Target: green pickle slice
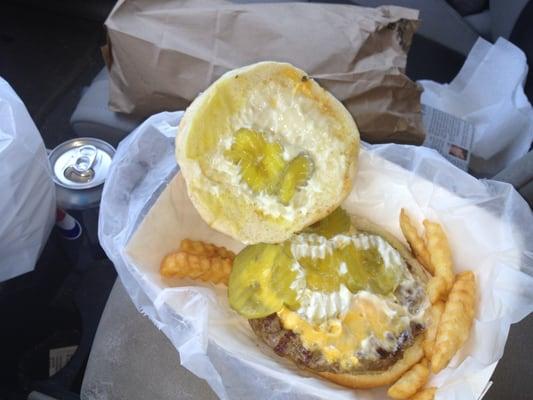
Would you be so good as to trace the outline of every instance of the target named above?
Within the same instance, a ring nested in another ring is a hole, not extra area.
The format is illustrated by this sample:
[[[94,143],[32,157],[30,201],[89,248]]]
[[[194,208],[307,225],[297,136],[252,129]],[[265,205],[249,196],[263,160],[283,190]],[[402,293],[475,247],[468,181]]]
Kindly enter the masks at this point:
[[[299,264],[302,266],[306,273],[306,283],[308,288],[315,291],[328,292],[328,293],[337,291],[339,289],[341,281],[338,269],[339,265],[342,260],[338,257],[338,252],[334,250],[333,254],[328,254],[322,259],[313,259],[309,257],[305,257],[298,259]]]
[[[228,290],[229,303],[231,307],[239,313],[247,318],[259,318],[267,316],[279,310],[283,305],[282,299],[272,290],[271,283],[272,267],[273,263],[280,251],[280,247],[275,245],[265,244],[259,244],[246,247],[235,257],[229,281]]]
[[[266,193],[277,196],[283,205],[288,205],[298,190],[305,185],[313,173],[314,165],[311,156],[303,152],[287,163],[283,157],[284,148],[280,143],[268,141],[263,133],[245,128],[240,128],[235,133],[231,147],[224,152],[225,157],[239,167],[242,179],[254,193]]]
[[[305,186],[312,173],[314,167],[311,159],[306,153],[300,154],[290,161],[282,178],[279,189],[279,197],[282,204],[287,205],[294,196],[299,188]]]
[[[299,309],[299,291],[305,288],[315,291],[330,293],[339,290],[341,284],[345,285],[353,294],[361,290],[368,290],[381,295],[388,295],[396,289],[400,281],[402,272],[400,266],[386,267],[377,247],[371,247],[365,250],[356,248],[354,244],[348,244],[332,251],[323,258],[301,257],[297,261],[291,252],[291,241],[278,244],[259,244],[248,246],[239,253],[235,258],[229,282],[228,293],[230,306],[239,313],[249,319],[265,317],[280,310],[284,305],[293,310]],[[337,234],[350,231],[351,223],[346,213],[340,208],[326,218],[308,229],[313,232],[331,238]],[[297,283],[297,279],[302,279],[299,270],[305,272],[305,284]]]
[[[292,286],[297,277],[297,271],[292,266],[295,261],[290,250],[290,242],[286,242],[281,246],[282,250],[274,263],[271,282],[274,290],[283,301],[286,306],[293,310],[298,309],[300,305],[297,299],[298,295],[297,291]]]
[[[333,237],[338,234],[345,233],[349,231],[351,227],[351,223],[350,218],[344,209],[339,207],[323,219],[313,224],[304,230],[304,232],[313,233],[323,236],[329,239]]]
[[[231,147],[224,153],[231,161],[240,166],[242,178],[255,193],[264,191],[273,194],[281,175],[286,167],[286,163],[283,158],[283,148],[279,143],[273,142],[268,142],[261,133],[245,128],[241,128],[235,134],[234,142]]]
[[[366,250],[356,249],[353,245],[349,245],[340,250],[343,254],[342,257],[345,261],[347,266],[347,274],[345,274],[343,282],[353,294],[360,290],[370,289],[374,293],[385,295],[389,294],[394,291],[399,283],[399,271],[395,268],[386,268],[383,260],[376,247],[372,247]]]
[[[284,250],[283,246],[272,244],[255,244],[247,247],[238,254],[234,261],[228,287],[228,294],[230,306],[239,313],[249,319],[265,317],[280,310],[285,302],[295,305],[296,295],[290,286],[294,278],[290,279],[290,274],[285,275],[287,266],[290,272],[290,264],[291,260]],[[273,273],[277,265],[281,268],[273,279]]]

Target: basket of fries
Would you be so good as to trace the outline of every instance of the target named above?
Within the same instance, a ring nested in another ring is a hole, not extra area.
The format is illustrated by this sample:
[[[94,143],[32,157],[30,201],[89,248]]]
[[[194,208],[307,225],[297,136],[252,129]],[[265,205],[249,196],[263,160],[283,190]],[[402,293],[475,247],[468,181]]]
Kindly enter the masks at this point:
[[[429,326],[417,348],[414,362],[395,376],[394,383],[384,387],[369,389],[350,389],[321,378],[280,356],[258,341],[248,323],[232,309],[227,291],[244,244],[210,227],[200,216],[188,197],[185,183],[174,157],[174,141],[182,112],[157,114],[148,119],[119,145],[103,193],[99,225],[100,240],[134,303],[171,341],[179,353],[182,365],[207,382],[221,399],[245,398],[268,399],[294,398],[383,399],[480,399],[490,385],[490,378],[503,352],[509,326],[525,317],[533,308],[532,298],[523,295],[532,286],[533,258],[533,217],[527,204],[509,185],[488,180],[480,181],[453,166],[435,152],[427,148],[399,145],[362,145],[356,183],[342,205],[343,209],[385,229],[411,250],[416,262],[423,267],[427,280]]]

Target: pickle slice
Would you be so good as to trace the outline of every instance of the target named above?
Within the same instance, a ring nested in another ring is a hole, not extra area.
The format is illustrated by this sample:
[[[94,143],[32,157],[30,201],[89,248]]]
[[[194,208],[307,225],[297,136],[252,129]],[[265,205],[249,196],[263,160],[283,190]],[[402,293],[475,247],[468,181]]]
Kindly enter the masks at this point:
[[[240,314],[249,319],[265,317],[280,310],[283,305],[283,299],[272,289],[272,267],[276,259],[280,254],[283,249],[279,246],[271,244],[259,244],[248,246],[244,249],[235,257],[229,281],[228,290],[229,305]]]
[[[366,289],[369,278],[367,271],[362,267],[360,251],[356,249],[353,245],[348,245],[336,251],[341,252],[340,256],[345,264],[345,270],[343,275],[342,273],[342,281],[351,292],[354,293]]]
[[[306,184],[312,173],[313,167],[313,163],[310,157],[306,153],[300,154],[290,161],[282,178],[279,188],[279,192],[278,196],[283,205],[287,205],[295,195],[298,189]]]
[[[395,268],[386,268],[383,260],[377,248],[371,247],[365,250],[357,249],[352,245],[348,245],[341,249],[342,257],[346,263],[347,269],[347,273],[343,276],[343,281],[351,292],[355,293],[360,290],[369,289],[374,293],[385,295],[392,293],[396,288],[399,282],[399,271]]]
[[[279,143],[273,142],[268,142],[261,133],[245,128],[241,128],[235,134],[234,141],[231,147],[225,152],[225,156],[240,167],[242,178],[255,193],[264,192],[274,194],[281,176],[286,167],[286,163],[283,157],[283,148]]]
[[[240,314],[250,319],[265,317],[280,310],[284,305],[295,311],[300,307],[299,297],[304,289],[326,293],[337,292],[343,283],[353,294],[364,289],[377,294],[388,295],[396,289],[399,283],[401,271],[398,265],[386,267],[374,237],[369,248],[358,248],[351,242],[322,253],[311,248],[296,260],[291,251],[291,241],[280,244],[258,244],[247,247],[239,253],[235,259],[229,281],[228,293],[230,306]],[[319,246],[324,245],[315,243],[310,239],[309,246]],[[316,239],[315,235],[309,236]]]
[[[306,184],[313,171],[314,165],[309,155],[301,153],[288,163],[283,157],[284,149],[282,145],[275,141],[271,142],[266,139],[264,134],[247,128],[242,128],[235,131],[233,143],[230,148],[225,151],[224,155],[235,164],[239,166],[242,180],[251,188],[254,193],[265,193],[276,196],[282,204],[288,205],[298,189]]]
[[[344,209],[338,207],[334,211],[324,218],[315,223],[308,227],[305,231],[315,233],[325,237],[329,239],[338,234],[345,233],[349,231],[351,227],[351,223],[350,218]]]
[[[332,254],[328,254],[322,259],[307,257],[303,257],[298,260],[299,264],[305,269],[307,287],[312,290],[324,292],[334,292],[339,290],[341,281],[339,273],[339,266],[341,261],[336,250]]]
[[[272,286],[274,290],[283,301],[286,306],[293,310],[298,309],[300,305],[298,301],[298,294],[295,285],[296,281],[298,278],[298,271],[293,266],[295,261],[290,250],[290,245],[288,241],[282,245],[282,250],[274,262],[272,276]]]

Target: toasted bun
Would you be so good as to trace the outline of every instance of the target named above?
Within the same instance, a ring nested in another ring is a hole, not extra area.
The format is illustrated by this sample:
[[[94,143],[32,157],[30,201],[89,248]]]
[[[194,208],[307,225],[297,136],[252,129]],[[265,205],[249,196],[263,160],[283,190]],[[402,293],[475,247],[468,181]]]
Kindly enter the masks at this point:
[[[368,389],[392,384],[400,378],[403,373],[410,369],[415,364],[423,358],[424,354],[422,346],[422,337],[416,339],[413,345],[406,349],[403,354],[403,357],[386,370],[378,373],[356,374],[358,375],[348,374],[338,374],[327,372],[322,372],[318,373],[321,377],[343,386],[356,389]]]
[[[246,244],[283,241],[296,232],[324,217],[338,206],[351,190],[351,183],[356,171],[359,148],[359,132],[350,114],[339,101],[321,87],[303,71],[285,63],[262,62],[228,72],[197,97],[187,110],[180,123],[176,144],[176,156],[187,185],[189,197],[203,219],[212,227]],[[229,160],[224,154],[232,145],[235,133],[242,128],[261,133],[270,142],[283,144],[283,157],[287,163],[299,154],[311,157],[313,168],[310,177],[297,191],[288,203],[283,204],[276,195],[254,192],[241,177],[241,165]]]

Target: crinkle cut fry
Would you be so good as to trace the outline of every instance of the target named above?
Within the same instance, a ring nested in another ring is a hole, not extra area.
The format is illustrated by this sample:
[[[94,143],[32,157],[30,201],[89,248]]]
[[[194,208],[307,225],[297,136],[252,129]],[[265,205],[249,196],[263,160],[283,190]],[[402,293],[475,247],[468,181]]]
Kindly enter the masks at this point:
[[[458,274],[455,282],[451,290],[443,312],[441,318],[438,328],[434,346],[434,353],[431,360],[431,366],[432,372],[436,374],[446,367],[451,359],[455,354],[464,344],[468,339],[475,313],[476,289],[475,275],[472,271],[469,271]]]
[[[395,399],[407,399],[413,395],[428,382],[430,372],[427,359],[423,359],[420,363],[415,364],[412,368],[402,375],[388,390],[388,395]]]
[[[427,292],[432,305],[438,301],[446,299],[454,281],[453,264],[451,251],[447,237],[441,225],[435,222],[424,220],[423,222],[425,229],[426,241],[427,247],[430,257],[430,261],[434,270],[434,275],[427,284]]]
[[[424,340],[423,345],[425,356],[426,358],[430,359],[434,353],[434,346],[438,328],[442,314],[444,310],[445,306],[444,302],[440,301],[431,306],[430,313],[430,324],[426,331]]]
[[[434,268],[430,261],[430,256],[424,238],[420,236],[414,222],[406,211],[402,207],[400,215],[400,227],[404,236],[408,243],[413,253],[417,259],[424,267],[429,272],[433,275],[434,273]]]
[[[425,228],[427,249],[430,256],[430,261],[433,267],[435,277],[441,277],[444,281],[446,285],[446,291],[450,290],[453,284],[454,279],[453,268],[453,263],[450,246],[444,230],[440,224],[425,219],[423,222]]]
[[[227,284],[231,270],[232,260],[228,258],[199,256],[180,251],[179,252],[170,254],[165,257],[162,262],[160,271],[163,276],[168,277],[199,279],[203,281],[207,281],[215,283],[223,283]]]
[[[222,247],[218,247],[212,244],[186,239],[181,242],[179,251],[169,254],[161,261],[160,272],[165,277],[188,278],[217,283],[223,283],[227,285],[234,257],[234,253]]]
[[[442,276],[435,276],[430,278],[427,285],[426,290],[431,304],[434,304],[441,300],[446,300],[447,295],[448,293],[447,286],[446,282]]]
[[[408,400],[434,400],[435,395],[437,390],[436,387],[431,387],[422,390],[418,392],[413,396]]]
[[[233,259],[236,255],[231,251],[224,247],[220,247],[215,245],[211,243],[207,243],[202,241],[196,241],[188,239],[185,239],[181,241],[179,250],[190,254],[206,256],[212,257],[217,256],[223,258],[228,258]]]

